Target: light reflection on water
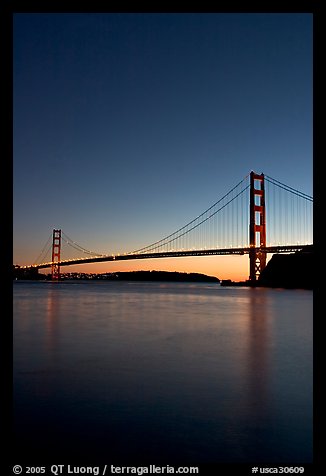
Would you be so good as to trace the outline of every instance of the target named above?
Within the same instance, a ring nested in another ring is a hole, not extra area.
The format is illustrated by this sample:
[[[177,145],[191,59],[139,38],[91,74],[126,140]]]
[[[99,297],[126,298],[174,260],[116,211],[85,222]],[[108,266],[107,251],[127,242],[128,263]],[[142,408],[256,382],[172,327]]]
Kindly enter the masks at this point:
[[[18,454],[24,448],[43,450],[43,454],[82,457],[91,456],[106,463],[109,454],[111,463],[143,462],[157,464],[225,462],[285,462],[307,463],[312,461],[312,291],[238,288],[223,288],[214,284],[69,282],[65,283],[14,283],[14,369],[16,430]]]

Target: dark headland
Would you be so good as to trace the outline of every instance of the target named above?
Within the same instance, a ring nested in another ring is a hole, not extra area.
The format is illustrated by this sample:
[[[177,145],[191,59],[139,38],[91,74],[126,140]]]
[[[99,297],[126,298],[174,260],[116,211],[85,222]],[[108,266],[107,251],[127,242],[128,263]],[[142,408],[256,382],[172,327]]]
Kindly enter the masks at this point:
[[[258,283],[262,286],[292,288],[296,288],[313,289],[314,271],[314,261],[313,246],[304,248],[304,250],[288,254],[274,254],[264,270],[262,272]]]
[[[297,288],[306,289],[313,289],[314,273],[314,261],[313,246],[306,246],[303,250],[287,254],[274,254],[261,274],[258,281],[253,285],[259,287],[272,287],[293,289]],[[222,286],[253,286],[249,281],[241,282],[234,282],[230,280],[223,280],[221,283]]]

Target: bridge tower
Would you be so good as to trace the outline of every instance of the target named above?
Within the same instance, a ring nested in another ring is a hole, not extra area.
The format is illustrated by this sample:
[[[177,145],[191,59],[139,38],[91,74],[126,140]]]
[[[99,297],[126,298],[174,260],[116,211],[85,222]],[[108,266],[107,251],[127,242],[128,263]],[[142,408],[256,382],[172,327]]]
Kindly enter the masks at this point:
[[[59,264],[61,257],[61,229],[59,230],[54,229],[53,231],[52,252],[52,281],[59,281],[60,277],[60,264]]]
[[[264,174],[257,174],[252,171],[250,174],[250,213],[249,236],[249,246],[250,244],[249,259],[250,268],[249,281],[254,284],[261,272],[266,266],[266,253],[261,251],[260,249],[266,247],[266,226],[265,197]]]

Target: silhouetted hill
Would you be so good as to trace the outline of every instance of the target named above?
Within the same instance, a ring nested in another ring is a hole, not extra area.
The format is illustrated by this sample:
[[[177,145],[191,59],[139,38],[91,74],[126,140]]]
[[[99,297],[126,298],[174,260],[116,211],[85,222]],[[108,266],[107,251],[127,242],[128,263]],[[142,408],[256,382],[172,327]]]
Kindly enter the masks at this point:
[[[22,280],[42,280],[46,279],[46,276],[39,273],[39,270],[34,268],[30,269],[22,268],[18,265],[14,265],[12,269],[12,271],[13,279]]]
[[[313,287],[314,272],[313,267],[313,249],[307,247],[307,250],[289,254],[274,254],[264,270],[262,272],[259,279],[259,284],[263,286],[293,288],[299,288],[312,289]]]
[[[113,274],[113,279],[117,280],[140,281],[162,281],[185,282],[217,282],[221,281],[218,278],[198,273],[183,273],[177,272],[155,271],[135,271],[133,272],[118,272]]]
[[[122,281],[160,281],[183,282],[214,282],[218,283],[221,281],[218,278],[198,273],[185,273],[177,272],[155,271],[133,271],[131,272],[126,272],[104,273],[100,274],[92,273],[61,273],[61,280],[99,280]],[[44,275],[39,273],[37,269],[25,269],[18,266],[13,266],[13,279],[24,280],[51,280],[51,274]]]

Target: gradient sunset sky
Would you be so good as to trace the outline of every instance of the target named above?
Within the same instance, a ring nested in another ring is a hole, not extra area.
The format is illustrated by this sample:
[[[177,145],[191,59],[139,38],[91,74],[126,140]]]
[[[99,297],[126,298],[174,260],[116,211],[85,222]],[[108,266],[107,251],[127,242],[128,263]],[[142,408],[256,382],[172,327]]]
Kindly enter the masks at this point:
[[[312,86],[312,47],[313,15],[308,13],[178,13],[46,13],[15,13],[14,18],[13,58],[14,128],[14,200],[13,204],[14,264],[25,265],[35,262],[54,227],[60,229],[85,248],[107,254],[128,252],[156,241],[181,227],[213,204],[251,171],[262,172],[309,195],[313,195]],[[223,257],[183,258],[105,263],[62,268],[62,271],[104,272],[144,269],[200,272],[226,279],[247,279],[249,264],[248,257]]]

